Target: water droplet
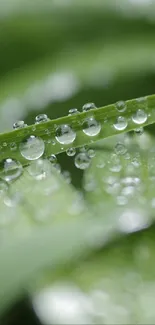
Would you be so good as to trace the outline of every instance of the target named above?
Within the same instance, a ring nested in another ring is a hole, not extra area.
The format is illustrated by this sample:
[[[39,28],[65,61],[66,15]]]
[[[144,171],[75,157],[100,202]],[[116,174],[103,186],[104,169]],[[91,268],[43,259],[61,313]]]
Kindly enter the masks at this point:
[[[77,114],[79,114],[79,112],[77,108],[74,108],[69,110],[69,114],[67,115],[71,116]]]
[[[45,114],[38,114],[40,115],[36,116],[35,120],[35,124],[38,124],[49,121],[49,119],[47,115]]]
[[[116,121],[114,125],[114,128],[119,131],[124,130],[125,130],[128,124],[126,118],[122,116],[119,116]]]
[[[53,166],[57,164],[57,159],[56,155],[53,154],[48,158],[50,162]]]
[[[69,324],[67,325],[76,324],[92,324],[91,320],[91,316],[89,316],[89,311],[91,308],[90,306],[91,304],[88,297],[82,292],[74,284],[66,283],[57,283],[52,287],[44,288],[43,290],[35,295],[33,299],[33,306],[38,318],[42,324]]]
[[[92,117],[89,118],[88,118],[84,121],[83,126],[83,131],[86,135],[91,136],[95,136],[99,134],[101,130],[101,124]]]
[[[71,173],[68,171],[63,171],[62,174],[64,178],[68,185],[69,184],[71,183]]]
[[[86,169],[90,166],[91,160],[88,156],[87,153],[83,153],[85,152],[81,153],[80,153],[76,155],[75,160],[75,166],[79,169],[85,170]]]
[[[45,159],[38,159],[38,160],[31,162],[30,166],[27,168],[28,172],[33,178],[37,180],[41,180],[47,177],[51,174],[51,165],[49,161]]]
[[[68,157],[69,155],[71,157],[75,155],[76,153],[76,149],[74,148],[68,148],[66,152]]]
[[[61,171],[61,165],[58,163],[54,165],[54,166],[56,170],[60,175]]]
[[[35,160],[39,158],[43,155],[45,149],[45,145],[43,140],[41,138],[31,135],[31,136],[22,142],[21,142],[19,146],[20,152],[23,157],[28,160]]]
[[[115,153],[118,155],[123,155],[127,152],[127,148],[123,145],[125,144],[119,143],[117,143],[114,149],[115,149]]]
[[[32,127],[32,131],[35,132],[36,130],[36,126],[34,124]]]
[[[144,133],[144,129],[145,128],[141,127],[134,130],[134,131],[136,135],[142,135]]]
[[[95,156],[96,153],[94,149],[89,149],[87,153],[90,158],[96,157]]]
[[[64,125],[59,126],[56,130],[56,139],[60,144],[64,144],[65,145],[73,143],[76,138],[76,134],[69,125],[64,124]]]
[[[126,103],[123,101],[118,101],[115,105],[117,110],[120,112],[125,112],[125,111],[127,107],[126,108]]]
[[[81,152],[85,152],[84,153],[88,151],[89,147],[90,146],[86,145],[79,148],[80,153]]]
[[[5,141],[3,144],[3,147],[7,147],[7,143]]]
[[[12,152],[13,151],[17,150],[17,146],[15,142],[14,142],[10,144],[10,148]]]
[[[0,179],[0,197],[1,197],[7,192],[9,187],[7,182],[4,180]]]
[[[132,119],[135,124],[142,124],[146,122],[147,120],[147,115],[144,110],[140,109],[138,109],[136,113],[132,116]]]
[[[10,158],[7,159],[1,162],[0,167],[2,170],[0,172],[0,177],[4,180],[8,182],[9,182],[16,179],[22,174],[23,168],[20,162],[12,159]]]
[[[115,154],[112,154],[109,162],[109,170],[113,172],[117,172],[116,173],[121,171],[122,167],[119,157]]]
[[[97,108],[95,107],[97,106],[93,103],[87,103],[82,107],[82,111],[85,112],[89,111],[89,110]]]
[[[26,127],[28,125],[23,122],[25,121],[18,121],[13,124],[13,129],[16,129],[14,130],[19,129]]]

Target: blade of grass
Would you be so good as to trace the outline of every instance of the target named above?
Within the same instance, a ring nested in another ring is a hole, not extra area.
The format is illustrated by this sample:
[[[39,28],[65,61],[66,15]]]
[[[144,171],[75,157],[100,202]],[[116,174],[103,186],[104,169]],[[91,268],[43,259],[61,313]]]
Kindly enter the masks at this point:
[[[21,156],[19,149],[19,145],[23,140],[31,135],[39,136],[45,141],[46,145],[44,156],[47,157],[52,154],[57,154],[61,152],[65,152],[67,148],[72,147],[79,147],[87,144],[91,144],[97,141],[123,132],[127,132],[135,129],[139,127],[139,125],[134,123],[132,119],[133,114],[135,114],[138,109],[142,109],[147,115],[147,119],[145,123],[141,124],[143,126],[149,125],[155,123],[155,95],[151,95],[144,98],[135,99],[131,100],[125,102],[126,108],[125,112],[120,113],[117,109],[115,104],[110,105],[71,116],[68,116],[46,122],[41,124],[28,126],[22,129],[16,130],[9,133],[4,134],[0,134],[0,146],[2,147],[1,154],[1,159],[11,158],[19,160],[23,165],[23,166],[28,164],[28,161]],[[63,145],[56,141],[56,143],[54,146],[52,140],[55,140],[55,133],[57,127],[64,124],[69,124],[76,132],[76,138],[74,142],[70,145]],[[91,137],[84,134],[83,129],[83,121],[91,116],[93,116],[101,125],[101,132],[97,136]],[[119,116],[125,117],[127,122],[127,127],[123,130],[116,130],[114,124]],[[11,149],[12,142],[17,146],[17,150],[13,151]],[[52,142],[49,143],[48,139]]]

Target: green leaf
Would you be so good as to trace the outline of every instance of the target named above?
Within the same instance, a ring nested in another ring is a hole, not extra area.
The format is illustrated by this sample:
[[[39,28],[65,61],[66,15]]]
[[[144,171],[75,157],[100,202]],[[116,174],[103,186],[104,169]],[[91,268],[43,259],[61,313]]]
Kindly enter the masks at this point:
[[[37,291],[33,299],[37,314],[45,324],[45,319],[50,319],[51,324],[53,320],[57,323],[62,314],[65,320],[77,321],[78,315],[76,313],[76,307],[71,314],[69,309],[63,313],[62,309],[63,301],[68,302],[70,292],[72,292],[72,298],[75,304],[79,306],[80,315],[82,314],[82,319],[94,324],[111,324],[115,323],[122,324],[154,324],[155,313],[154,308],[155,286],[155,261],[154,256],[155,248],[154,239],[155,231],[154,227],[139,233],[136,233],[124,238],[120,241],[116,241],[111,245],[104,249],[99,251],[80,262],[67,266],[54,274],[52,272],[52,279],[47,271],[46,274],[46,279],[44,283],[44,289],[46,290],[46,283],[48,283],[48,298],[44,293],[45,291],[40,290],[39,297],[43,292],[44,301],[44,305],[37,304]],[[49,303],[48,299],[50,299],[50,312],[45,315],[44,306]],[[56,311],[54,308],[53,300],[54,294],[58,298]],[[59,296],[61,299],[61,304],[59,304]]]

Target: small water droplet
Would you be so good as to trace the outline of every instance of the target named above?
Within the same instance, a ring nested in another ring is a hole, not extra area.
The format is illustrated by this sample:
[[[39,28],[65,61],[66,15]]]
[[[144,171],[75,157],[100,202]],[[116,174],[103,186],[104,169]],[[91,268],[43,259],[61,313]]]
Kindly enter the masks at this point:
[[[36,130],[36,126],[34,124],[32,127],[32,131],[35,132]]]
[[[124,130],[125,130],[128,124],[126,118],[122,116],[119,116],[114,124],[114,128],[119,131]]]
[[[67,184],[70,184],[71,182],[71,173],[68,171],[63,171],[62,174]]]
[[[7,147],[7,143],[5,141],[3,144],[3,147]]]
[[[56,155],[53,154],[48,158],[50,162],[53,166],[57,164],[57,159]]]
[[[88,151],[89,147],[90,146],[86,145],[79,148],[80,153],[81,152],[85,152],[84,153]]]
[[[134,131],[136,135],[142,135],[144,133],[144,129],[145,128],[141,127],[134,130]]]
[[[7,158],[7,159],[1,162],[0,167],[1,169],[0,173],[0,177],[7,182],[9,182],[16,179],[22,174],[23,168],[20,162],[12,159],[11,158]]]
[[[90,166],[91,160],[88,156],[87,153],[83,153],[85,152],[81,153],[80,153],[76,155],[75,160],[75,166],[79,169],[85,170],[86,169]]]
[[[20,152],[23,157],[28,160],[35,160],[39,158],[43,155],[45,149],[45,145],[43,140],[40,138],[33,135],[31,135],[31,136],[22,142],[21,142],[19,146]]]
[[[23,122],[25,121],[18,121],[13,124],[13,128],[14,130],[23,128],[27,126],[28,125]]]
[[[132,119],[135,124],[142,124],[146,122],[147,120],[147,115],[145,111],[141,109],[138,109],[134,115],[133,113]]]
[[[77,114],[79,114],[79,112],[77,108],[73,108],[69,110],[69,114],[67,115],[71,116]]]
[[[68,148],[66,152],[68,157],[69,155],[71,157],[75,155],[76,153],[76,149],[74,148]]]
[[[17,146],[15,142],[14,142],[10,144],[10,148],[12,152],[13,151],[17,150]]]
[[[121,112],[125,112],[127,108],[126,103],[123,101],[119,101],[115,104],[117,111]]]
[[[88,118],[84,121],[83,126],[83,131],[86,135],[91,136],[95,136],[99,134],[101,130],[101,125],[97,120],[92,117],[91,117],[89,118]]]
[[[90,158],[96,157],[95,156],[96,153],[94,149],[89,149],[87,153]]]
[[[39,115],[35,117],[35,124],[38,124],[43,123],[49,121],[49,119],[47,115],[45,114],[39,114]]]
[[[127,149],[124,144],[123,144],[119,142],[120,143],[117,143],[114,149],[116,154],[119,155],[124,155],[127,151]]]
[[[57,162],[54,166],[56,170],[60,175],[61,172],[61,165],[58,163]]]
[[[60,126],[56,129],[56,139],[60,144],[64,144],[65,145],[73,143],[76,138],[76,132],[74,132],[72,128],[68,125],[65,124]]]
[[[97,108],[95,107],[97,106],[93,103],[87,103],[82,107],[82,111],[85,112],[89,111],[89,110]]]

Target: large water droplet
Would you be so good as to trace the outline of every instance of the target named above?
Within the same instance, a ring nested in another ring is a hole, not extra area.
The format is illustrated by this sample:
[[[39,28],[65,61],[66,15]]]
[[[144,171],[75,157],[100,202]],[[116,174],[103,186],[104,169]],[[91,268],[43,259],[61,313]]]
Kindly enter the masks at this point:
[[[65,145],[73,143],[76,138],[76,132],[74,132],[70,126],[65,124],[60,126],[56,129],[56,139],[60,144],[64,144]]]
[[[83,126],[83,131],[86,135],[91,136],[95,136],[99,134],[101,130],[101,124],[92,117],[89,118],[88,118],[84,121]]]
[[[124,130],[125,130],[128,124],[126,118],[122,116],[119,116],[114,124],[114,128],[119,131]]]
[[[31,135],[31,136],[22,142],[21,143],[19,147],[21,155],[26,159],[29,160],[35,160],[39,158],[43,155],[45,149],[45,145],[44,142],[41,138]]]
[[[124,112],[125,111],[127,107],[126,108],[126,103],[123,101],[118,101],[115,105],[117,110],[120,112]]]
[[[0,176],[2,179],[8,182],[9,182],[16,179],[22,174],[23,168],[20,162],[12,159],[10,158],[7,159],[1,162],[0,167],[1,167]]]
[[[140,109],[139,108],[135,114],[133,114],[132,119],[135,124],[142,124],[146,122],[147,120],[147,115],[144,110]]]
[[[77,108],[73,108],[69,110],[69,114],[67,115],[71,116],[77,114],[79,114],[79,112]]]
[[[18,121],[13,124],[13,129],[16,129],[14,130],[19,129],[26,127],[28,125],[23,122],[25,121]]]
[[[83,153],[85,152],[81,153],[80,153],[76,155],[75,160],[75,166],[79,169],[85,170],[86,169],[90,166],[91,160],[87,154],[88,153]]]
[[[45,114],[38,114],[40,115],[36,116],[35,120],[35,124],[38,124],[49,121],[49,119],[47,115]]]
[[[89,110],[97,108],[95,107],[97,106],[93,103],[87,103],[82,107],[82,111],[85,112],[89,111]]]
[[[76,154],[76,149],[74,148],[68,148],[66,152],[68,156],[72,157],[73,156]]]

